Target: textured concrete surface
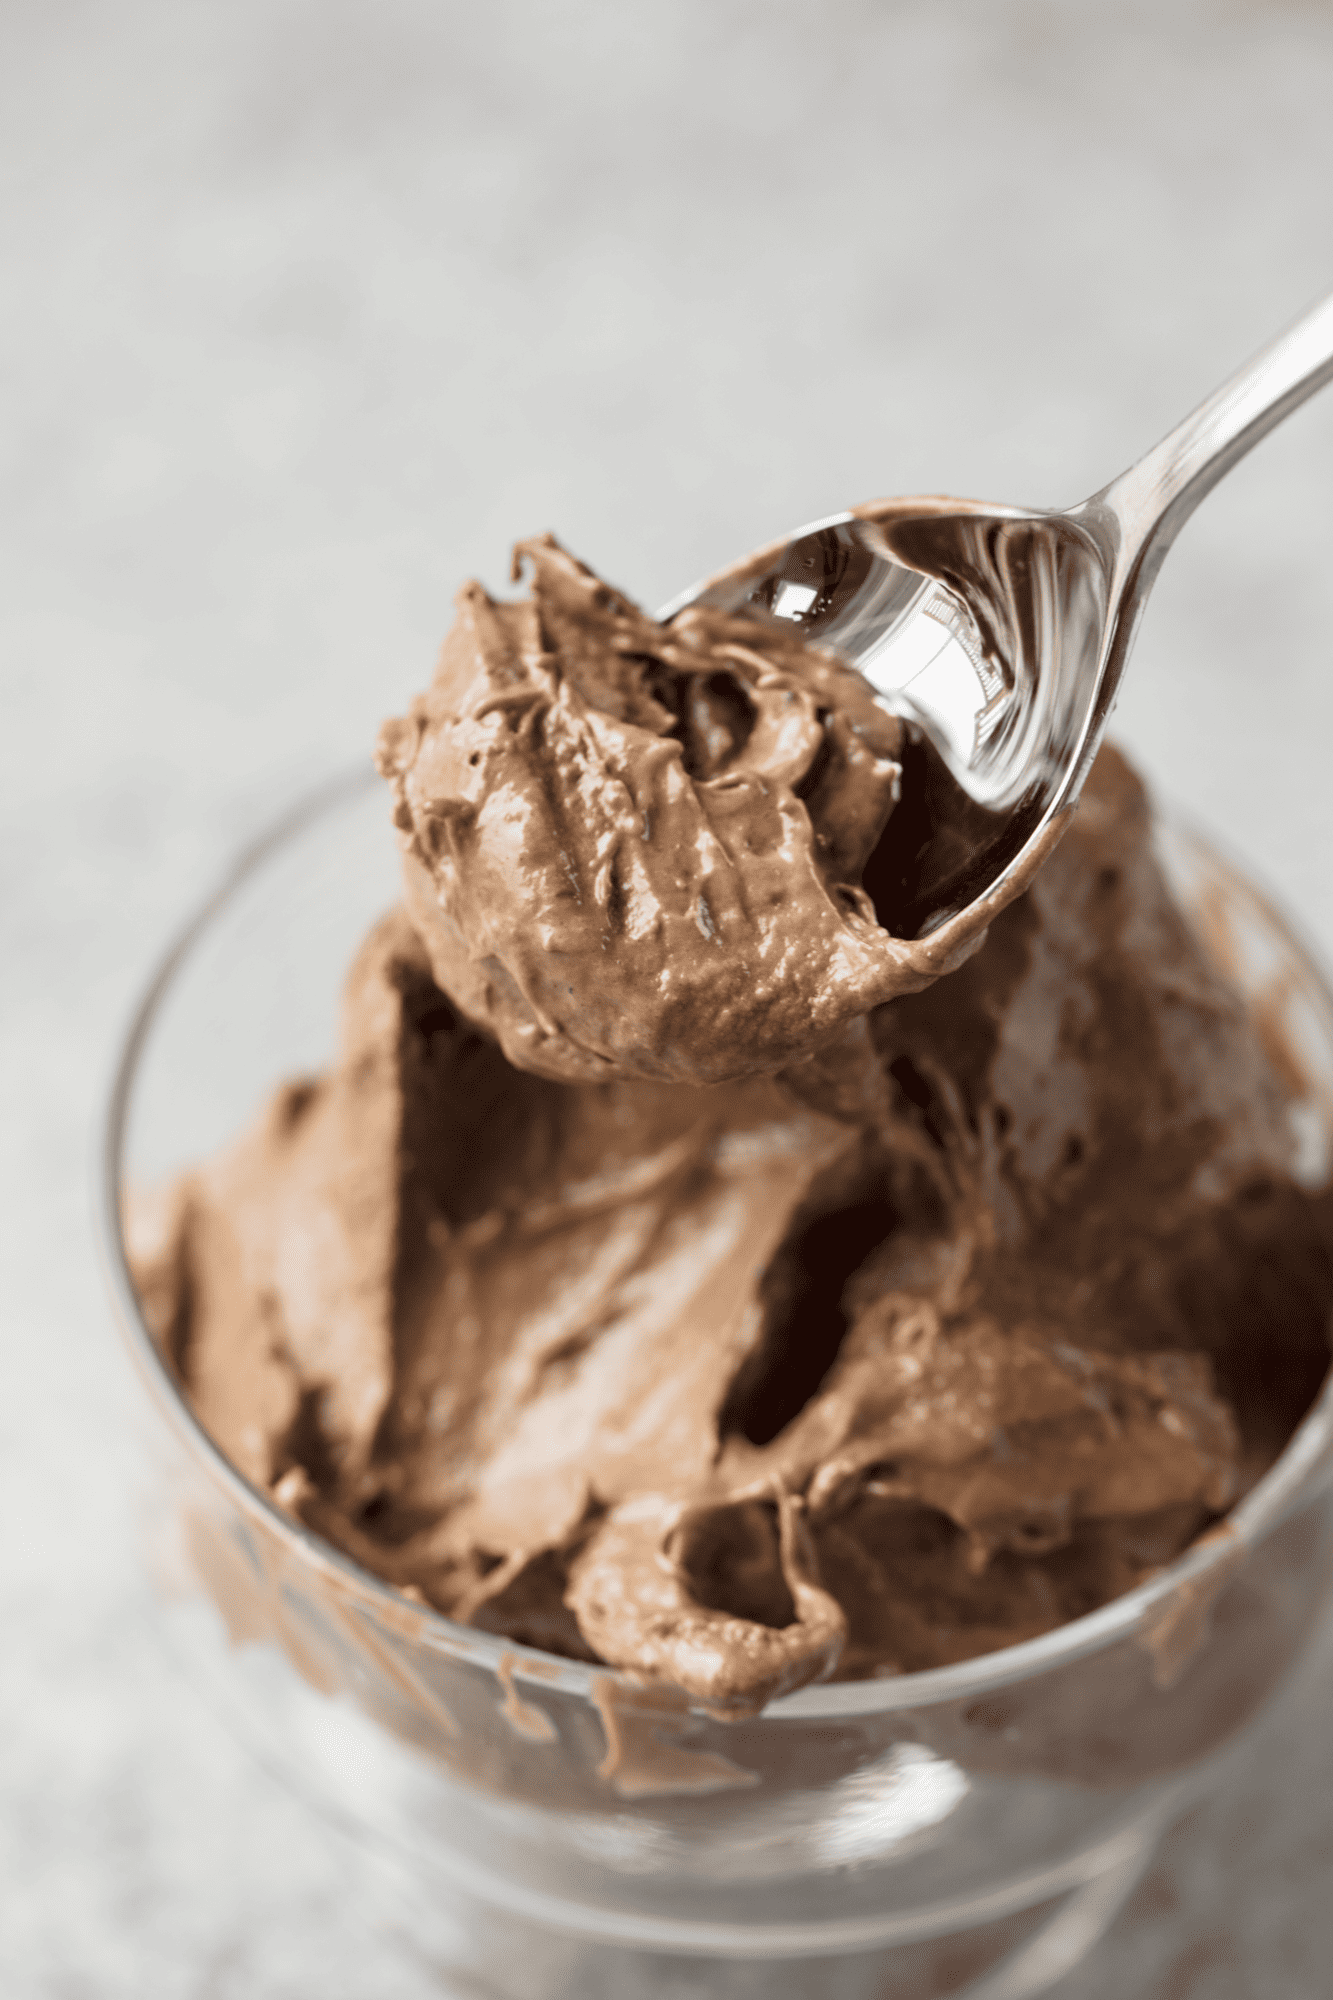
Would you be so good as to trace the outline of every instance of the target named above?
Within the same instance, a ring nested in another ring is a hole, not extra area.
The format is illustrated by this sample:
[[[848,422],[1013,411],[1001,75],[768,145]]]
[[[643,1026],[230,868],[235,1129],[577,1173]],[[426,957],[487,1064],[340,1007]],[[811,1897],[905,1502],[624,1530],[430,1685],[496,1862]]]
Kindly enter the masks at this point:
[[[883,0],[668,0],[656,7],[588,0],[120,0],[10,0],[0,14],[4,411],[0,434],[0,990],[4,1103],[0,1151],[0,1991],[45,2000],[425,1999],[423,1974],[373,1935],[350,1858],[328,1851],[160,1659],[125,1517],[125,1390],[91,1244],[91,1138],[120,1022],[161,941],[228,852],[290,792],[361,751],[377,718],[423,680],[462,576],[502,580],[510,537],[550,525],[647,603],[782,528],[872,494],[933,487],[1013,499],[1072,500],[1104,481],[1333,278],[1333,16],[1315,0],[899,5]],[[1121,734],[1153,775],[1231,839],[1333,948],[1326,746],[1333,731],[1333,396],[1268,442],[1189,526],[1157,589],[1120,713]],[[1316,1659],[1219,1798],[1196,1814],[1065,2000],[1308,2000],[1329,1990],[1333,1659]]]

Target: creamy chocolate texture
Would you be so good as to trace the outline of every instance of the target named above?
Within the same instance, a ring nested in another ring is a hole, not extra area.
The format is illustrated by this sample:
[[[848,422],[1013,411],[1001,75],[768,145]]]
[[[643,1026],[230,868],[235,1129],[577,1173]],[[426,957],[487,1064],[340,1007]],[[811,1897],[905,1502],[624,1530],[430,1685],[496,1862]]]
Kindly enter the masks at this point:
[[[519,545],[535,571],[532,600],[505,606],[468,585],[433,689],[381,738],[404,841],[405,903],[371,933],[348,979],[339,1056],[327,1075],[285,1088],[253,1129],[141,1217],[137,1269],[146,1310],[204,1424],[249,1478],[367,1567],[445,1613],[527,1643],[670,1682],[723,1713],[751,1709],[810,1680],[942,1665],[1040,1633],[1127,1590],[1213,1525],[1276,1457],[1326,1373],[1333,1270],[1320,1207],[1297,1185],[1286,1088],[1251,1019],[1177,910],[1155,861],[1144,791],[1114,750],[1101,753],[1073,825],[1025,894],[938,958],[880,924],[873,895],[904,796],[905,734],[855,674],[774,623],[701,612],[658,627],[547,540]]]
[[[881,709],[861,675],[803,641],[791,624],[692,607],[659,626],[544,536],[518,545],[514,563],[534,570],[529,601],[497,605],[475,582],[463,587],[432,689],[380,734],[379,766],[396,790],[396,821],[404,835],[406,905],[441,985],[471,1022],[489,1029],[516,1066],[567,1081],[599,1081],[610,1075],[706,1084],[773,1072],[811,1053],[881,1002],[926,984],[976,945],[985,918],[956,922],[943,938],[900,940],[882,926],[861,879],[900,798],[907,725]]]

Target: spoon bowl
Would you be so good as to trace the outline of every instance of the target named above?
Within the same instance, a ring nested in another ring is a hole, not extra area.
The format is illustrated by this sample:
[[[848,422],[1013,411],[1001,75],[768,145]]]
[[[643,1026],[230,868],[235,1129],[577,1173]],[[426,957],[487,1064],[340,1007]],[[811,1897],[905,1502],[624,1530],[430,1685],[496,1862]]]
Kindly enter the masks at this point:
[[[1333,377],[1333,302],[1330,295],[1252,360],[1126,473],[1076,508],[1035,510],[934,496],[868,502],[809,525],[747,556],[676,598],[659,614],[665,621],[692,605],[794,622],[812,642],[835,650],[865,675],[882,704],[912,724],[902,804],[894,813],[890,881],[876,883],[875,904],[896,935],[923,938],[984,900],[996,907],[1022,885],[1073,809],[1109,718],[1147,597],[1178,529],[1222,476],[1277,423]]]

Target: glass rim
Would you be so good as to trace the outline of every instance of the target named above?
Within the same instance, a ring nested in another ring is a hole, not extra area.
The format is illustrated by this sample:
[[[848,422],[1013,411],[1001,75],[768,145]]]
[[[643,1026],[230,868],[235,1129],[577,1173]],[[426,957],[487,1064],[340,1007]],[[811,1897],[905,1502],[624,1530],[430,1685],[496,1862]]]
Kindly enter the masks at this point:
[[[95,1158],[95,1203],[102,1260],[121,1333],[137,1372],[176,1436],[238,1507],[339,1587],[381,1605],[399,1628],[409,1619],[415,1637],[443,1657],[466,1660],[498,1676],[503,1660],[522,1679],[529,1661],[543,1685],[592,1698],[597,1678],[622,1671],[605,1664],[575,1661],[456,1621],[406,1596],[284,1510],[227,1457],[195,1414],[146,1323],[129,1267],[121,1209],[126,1130],[141,1057],[175,974],[209,924],[283,843],[380,782],[369,762],[348,767],[303,795],[238,852],[159,957],[120,1037]],[[1234,1562],[1238,1543],[1252,1549],[1281,1522],[1333,1438],[1333,1366],[1318,1395],[1272,1466],[1210,1532],[1132,1590],[1043,1634],[951,1665],[880,1677],[815,1684],[767,1704],[760,1719],[837,1719],[938,1706],[984,1695],[1083,1659],[1129,1637],[1181,1589]],[[1333,987],[1317,956],[1275,898],[1210,835],[1198,832],[1180,812],[1157,807],[1160,818],[1235,873],[1279,928],[1318,990],[1333,1023]]]

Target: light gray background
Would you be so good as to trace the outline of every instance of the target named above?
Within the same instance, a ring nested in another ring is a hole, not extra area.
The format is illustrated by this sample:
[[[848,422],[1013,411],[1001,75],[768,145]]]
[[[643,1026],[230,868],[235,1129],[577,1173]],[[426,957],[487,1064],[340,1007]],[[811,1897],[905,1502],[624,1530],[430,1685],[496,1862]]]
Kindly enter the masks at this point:
[[[459,580],[503,581],[510,538],[549,526],[649,605],[760,539],[858,498],[926,488],[1037,502],[1074,500],[1107,479],[1333,278],[1333,14],[1314,0],[896,5],[889,0],[524,0],[120,0],[6,0],[0,15],[2,306],[0,870],[4,1080],[0,1196],[0,1991],[44,1999],[425,2000],[423,1975],[369,1930],[352,1862],[319,1846],[302,1812],[253,1771],[159,1655],[125,1520],[125,1390],[90,1239],[91,1137],[120,1021],[162,940],[236,843],[296,789],[366,749],[376,720],[425,680]],[[1230,836],[1333,948],[1327,745],[1333,720],[1333,395],[1264,445],[1189,526],[1157,589],[1118,720],[1148,771]],[[1316,1662],[1253,1747],[1227,1795],[1197,1814],[1066,2000],[1307,2000],[1330,1989],[1333,1656]]]

